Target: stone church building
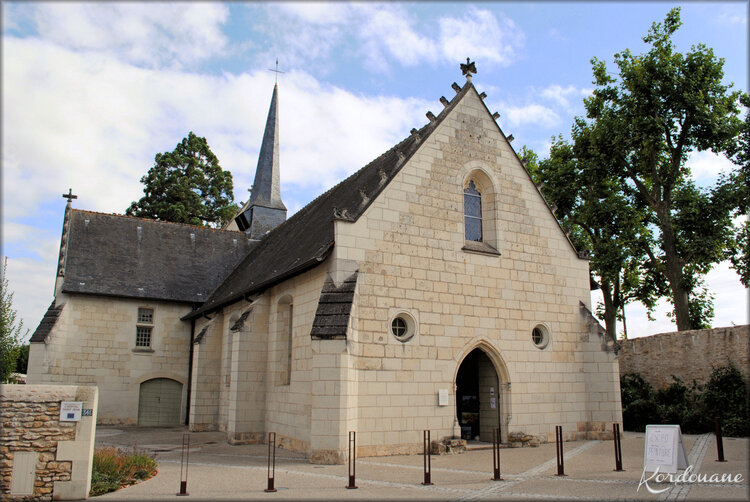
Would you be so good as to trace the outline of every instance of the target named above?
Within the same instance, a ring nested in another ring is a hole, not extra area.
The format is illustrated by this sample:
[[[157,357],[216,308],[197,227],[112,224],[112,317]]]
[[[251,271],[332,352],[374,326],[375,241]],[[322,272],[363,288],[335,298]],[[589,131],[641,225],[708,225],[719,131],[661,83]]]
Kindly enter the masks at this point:
[[[613,346],[591,314],[588,260],[574,248],[490,112],[468,75],[451,100],[441,97],[441,113],[427,112],[428,123],[287,219],[279,184],[278,88],[274,88],[251,197],[229,227],[220,230],[72,209],[69,198],[64,220],[54,299],[31,340],[28,382],[98,385],[100,423],[143,425],[189,425],[190,431],[225,430],[230,443],[262,442],[269,431],[275,431],[282,447],[306,453],[312,462],[339,463],[346,458],[348,431],[356,430],[360,456],[422,451],[422,429],[430,429],[434,440],[455,436],[490,441],[493,428],[499,427],[504,442],[515,431],[552,441],[555,425],[561,425],[567,438],[604,438],[614,422],[621,422],[618,363]]]

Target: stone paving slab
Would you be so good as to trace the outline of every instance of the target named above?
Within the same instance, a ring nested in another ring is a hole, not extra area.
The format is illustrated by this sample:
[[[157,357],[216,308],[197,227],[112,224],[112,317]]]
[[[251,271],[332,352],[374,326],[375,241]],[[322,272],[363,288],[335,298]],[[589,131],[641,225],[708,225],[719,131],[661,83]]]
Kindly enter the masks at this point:
[[[715,441],[712,435],[682,436],[691,463],[697,463],[700,473],[742,473],[743,479],[739,484],[683,485],[649,483],[653,489],[668,489],[663,494],[652,494],[643,486],[638,489],[642,474],[644,434],[624,433],[622,440],[624,472],[614,472],[614,449],[611,441],[576,441],[564,443],[566,477],[556,477],[556,452],[554,442],[534,447],[501,449],[501,468],[505,481],[492,481],[492,451],[484,450],[432,457],[432,486],[423,486],[423,456],[417,455],[360,458],[356,465],[356,490],[348,490],[348,465],[313,465],[300,453],[276,449],[276,493],[264,493],[267,482],[267,445],[228,445],[224,433],[192,433],[188,478],[188,500],[442,500],[450,501],[483,500],[748,500],[748,439],[724,438],[726,463],[717,463]],[[158,476],[144,482],[100,497],[109,500],[174,500],[180,484],[180,463],[183,428],[157,429],[120,428],[120,432],[101,427],[97,445],[110,444],[153,451],[158,463]]]

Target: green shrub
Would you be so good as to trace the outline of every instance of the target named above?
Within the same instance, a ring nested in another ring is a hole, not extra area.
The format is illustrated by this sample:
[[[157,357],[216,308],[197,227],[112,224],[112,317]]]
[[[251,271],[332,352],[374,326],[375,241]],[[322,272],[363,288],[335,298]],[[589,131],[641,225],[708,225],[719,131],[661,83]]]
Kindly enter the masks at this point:
[[[714,418],[721,418],[723,434],[729,436],[750,436],[750,399],[747,386],[737,368],[730,364],[713,370],[708,383],[703,387],[694,382],[688,387],[678,378],[673,376],[673,383],[667,387],[656,392],[639,374],[631,373],[621,377],[621,392],[623,416],[623,429],[642,432],[647,424],[679,424],[683,433],[696,434],[714,432]]]
[[[104,494],[149,478],[156,474],[156,461],[145,453],[128,453],[113,447],[95,448],[92,470],[92,483],[90,492],[91,496]]]
[[[738,369],[731,363],[727,366],[714,369],[706,386],[703,396],[704,406],[711,412],[712,425],[714,417],[721,419],[723,435],[738,437],[750,436],[750,420],[748,416],[750,412],[750,399],[747,386]]]
[[[621,390],[623,421],[623,429],[626,430],[643,432],[646,425],[658,421],[658,411],[655,400],[654,391],[651,385],[647,382],[638,374],[634,373],[630,373],[621,377]]]

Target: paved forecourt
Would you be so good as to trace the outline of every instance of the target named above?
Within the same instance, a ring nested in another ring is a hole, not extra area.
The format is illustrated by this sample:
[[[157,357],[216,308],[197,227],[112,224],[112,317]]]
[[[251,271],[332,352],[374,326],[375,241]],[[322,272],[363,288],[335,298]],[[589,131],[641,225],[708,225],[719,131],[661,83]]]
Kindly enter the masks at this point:
[[[423,456],[417,455],[360,458],[356,463],[356,490],[345,489],[348,482],[348,465],[312,465],[300,454],[280,449],[276,450],[275,494],[263,492],[267,485],[267,445],[229,446],[222,432],[191,433],[191,447],[187,486],[188,500],[245,500],[249,499],[286,500],[362,499],[367,500],[511,500],[516,499],[627,500],[748,500],[749,494],[748,438],[724,438],[725,463],[718,463],[714,435],[687,435],[682,437],[693,473],[743,475],[740,483],[648,483],[652,490],[666,490],[660,493],[650,493],[645,485],[638,486],[642,478],[644,433],[625,433],[622,438],[623,472],[615,472],[613,441],[577,441],[564,443],[565,477],[557,477],[555,443],[547,443],[535,448],[501,448],[501,470],[504,481],[492,481],[492,451],[488,449],[432,457],[432,486],[423,486]],[[98,427],[96,443],[132,447],[153,452],[159,463],[157,477],[101,497],[108,500],[156,500],[173,499],[180,488],[180,459],[183,428],[139,429]]]

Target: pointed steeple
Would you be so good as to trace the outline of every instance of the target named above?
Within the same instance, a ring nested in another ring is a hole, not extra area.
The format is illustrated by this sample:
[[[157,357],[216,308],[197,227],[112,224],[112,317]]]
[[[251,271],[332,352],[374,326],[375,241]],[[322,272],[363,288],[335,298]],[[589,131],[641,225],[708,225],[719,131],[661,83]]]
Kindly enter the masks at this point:
[[[251,238],[259,239],[274,227],[285,221],[287,210],[281,199],[280,190],[279,139],[278,102],[278,87],[275,83],[259,156],[254,181],[249,200],[245,206],[244,211],[236,217],[235,221],[240,229],[249,234]]]
[[[269,208],[287,210],[281,199],[280,192],[279,142],[278,101],[278,86],[275,84],[257,165],[254,183],[250,198],[250,206],[257,205]]]

